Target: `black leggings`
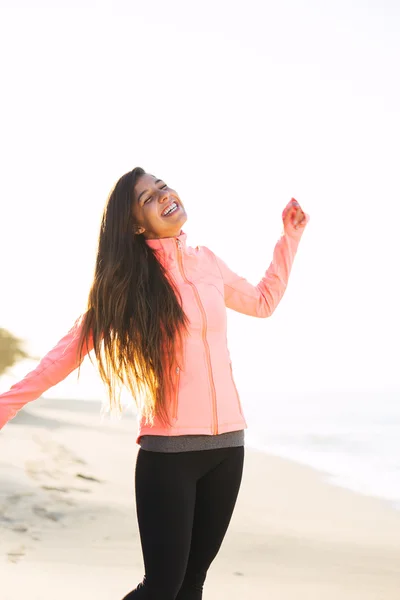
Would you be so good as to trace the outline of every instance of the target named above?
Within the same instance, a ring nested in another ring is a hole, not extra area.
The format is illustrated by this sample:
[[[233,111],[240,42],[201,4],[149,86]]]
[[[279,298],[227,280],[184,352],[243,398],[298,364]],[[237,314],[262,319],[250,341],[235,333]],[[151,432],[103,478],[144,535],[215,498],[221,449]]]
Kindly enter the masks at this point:
[[[135,476],[136,507],[145,571],[143,581],[132,591],[125,596],[123,600],[201,600],[203,587],[207,572],[221,545],[231,519],[241,483],[244,459],[244,446],[174,453],[155,452],[139,449],[136,463]]]

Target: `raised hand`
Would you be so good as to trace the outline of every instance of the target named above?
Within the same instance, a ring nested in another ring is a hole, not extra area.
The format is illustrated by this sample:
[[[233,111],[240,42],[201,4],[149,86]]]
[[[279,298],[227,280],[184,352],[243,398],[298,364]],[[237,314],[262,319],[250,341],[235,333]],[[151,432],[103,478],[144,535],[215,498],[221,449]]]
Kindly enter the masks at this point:
[[[294,230],[298,231],[304,229],[310,218],[308,214],[304,213],[296,199],[292,197],[290,201],[282,212],[282,218],[284,226],[284,230],[286,233],[290,233]]]

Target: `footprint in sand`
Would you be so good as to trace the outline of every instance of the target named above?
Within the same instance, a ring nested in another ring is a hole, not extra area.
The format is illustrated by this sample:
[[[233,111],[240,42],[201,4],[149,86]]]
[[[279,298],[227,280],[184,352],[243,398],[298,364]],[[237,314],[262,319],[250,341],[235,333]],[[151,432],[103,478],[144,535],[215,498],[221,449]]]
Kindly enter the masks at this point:
[[[99,483],[102,483],[102,481],[97,478],[93,476],[85,475],[81,473],[76,473],[76,477],[91,481]]]
[[[24,556],[25,556],[25,546],[22,545],[18,547],[7,552],[7,557],[9,562],[16,563]]]
[[[0,506],[0,527],[3,526],[8,529],[16,532],[23,533],[27,532],[29,528],[20,517],[19,513],[21,513],[22,509],[19,505],[21,500],[25,497],[34,495],[32,492],[8,495],[5,499],[5,503]],[[10,511],[13,516],[8,516],[6,513]]]
[[[8,496],[7,497],[7,502],[11,503],[15,503],[20,501],[22,497],[22,495],[20,494],[13,494]]]
[[[60,521],[65,515],[63,513],[54,511],[49,511],[44,507],[36,505],[32,507],[32,511],[38,516],[42,518],[50,520],[56,522]]]
[[[6,497],[7,504],[8,503],[17,503],[23,498],[32,496],[35,494],[32,492],[24,492],[26,493],[14,494],[10,495]]]
[[[87,488],[71,487],[73,486],[65,487],[52,486],[46,485],[42,485],[41,488],[47,491],[53,491],[63,493],[68,493],[72,491],[76,491],[84,493],[91,493],[91,490]]]
[[[41,483],[41,488],[47,491],[52,491],[66,494],[70,491],[79,491],[85,493],[90,493],[89,488],[82,488],[68,485],[75,476],[92,482],[101,483],[99,479],[93,476],[75,472],[76,465],[86,465],[87,463],[76,455],[66,447],[50,439],[43,439],[35,435],[34,440],[45,456],[36,460],[27,460],[25,463],[25,469],[28,475],[33,479]]]
[[[60,470],[55,469],[49,470],[48,468],[47,461],[42,460],[42,461],[36,460],[38,461],[25,461],[25,469],[28,475],[33,479],[37,481],[45,477],[55,480],[62,478],[63,474]]]
[[[63,487],[46,485],[41,485],[41,489],[48,491],[54,491],[62,493],[67,493],[71,490],[67,487]]]
[[[51,439],[45,440],[38,436],[35,436],[33,439],[41,448],[47,455],[51,456],[56,463],[60,463],[63,465],[74,463],[77,464],[81,464],[85,465],[86,463],[84,460],[77,456],[69,449],[67,447],[52,440]]]
[[[28,527],[26,525],[20,524],[21,525],[16,525],[11,528],[14,532],[24,533],[28,531]]]

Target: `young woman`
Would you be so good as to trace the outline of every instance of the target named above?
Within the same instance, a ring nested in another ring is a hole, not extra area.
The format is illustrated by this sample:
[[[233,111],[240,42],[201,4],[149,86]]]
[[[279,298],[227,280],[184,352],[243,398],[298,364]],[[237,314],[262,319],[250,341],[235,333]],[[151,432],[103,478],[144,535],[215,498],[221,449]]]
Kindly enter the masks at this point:
[[[125,596],[123,600],[200,600],[207,572],[221,545],[231,519],[241,483],[244,457],[244,431],[247,427],[240,399],[234,382],[226,334],[226,307],[254,317],[270,317],[285,293],[298,244],[309,218],[293,197],[282,212],[283,231],[274,249],[272,262],[258,285],[254,286],[234,272],[206,246],[190,247],[181,228],[188,218],[178,193],[164,182],[138,167],[120,177],[109,195],[101,223],[95,272],[85,313],[77,319],[71,329],[26,377],[0,396],[0,428],[24,406],[79,367],[85,355],[93,350],[101,377],[107,388],[111,409],[121,410],[120,391],[123,385],[129,389],[138,409],[138,433],[136,441],[140,446],[135,467],[135,489],[137,514],[145,571],[143,581]]]

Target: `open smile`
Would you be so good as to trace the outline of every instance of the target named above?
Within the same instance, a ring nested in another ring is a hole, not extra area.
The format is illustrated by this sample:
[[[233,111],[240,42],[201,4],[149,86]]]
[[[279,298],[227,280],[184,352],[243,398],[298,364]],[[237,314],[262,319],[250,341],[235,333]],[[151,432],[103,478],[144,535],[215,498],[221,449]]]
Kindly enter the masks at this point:
[[[176,212],[179,208],[179,206],[177,202],[175,201],[173,201],[169,204],[168,204],[166,208],[162,211],[161,216],[163,217],[167,217]]]

